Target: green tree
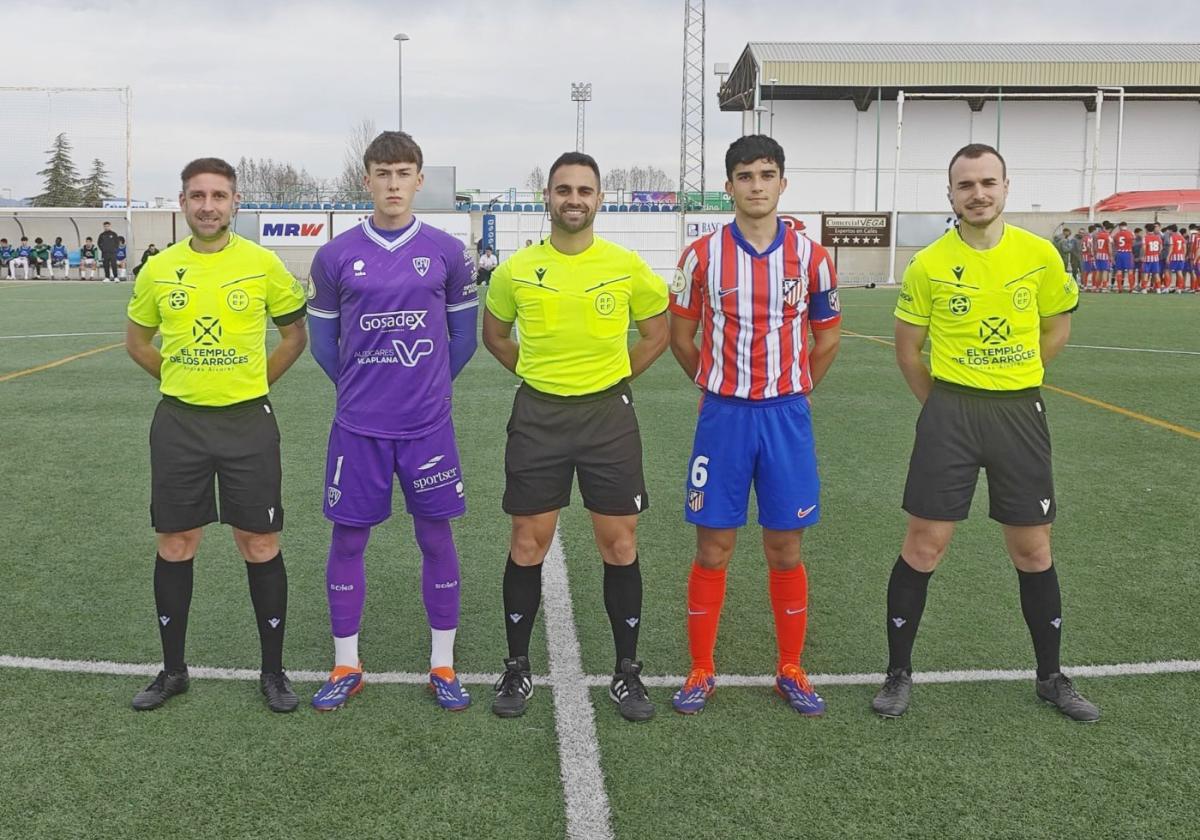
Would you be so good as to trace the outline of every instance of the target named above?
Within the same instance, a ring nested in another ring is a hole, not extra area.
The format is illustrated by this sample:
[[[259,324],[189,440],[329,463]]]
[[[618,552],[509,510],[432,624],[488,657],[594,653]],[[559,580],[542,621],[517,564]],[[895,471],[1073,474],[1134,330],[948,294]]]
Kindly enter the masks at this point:
[[[71,146],[64,133],[59,133],[47,153],[49,157],[46,168],[36,173],[45,178],[43,192],[31,200],[34,207],[65,207],[78,206],[80,198],[78,186],[79,175],[71,159]]]
[[[101,159],[97,158],[92,161],[92,168],[87,177],[80,182],[79,189],[79,207],[101,207],[105,198],[111,197],[113,193],[113,186],[108,180],[109,175]]]

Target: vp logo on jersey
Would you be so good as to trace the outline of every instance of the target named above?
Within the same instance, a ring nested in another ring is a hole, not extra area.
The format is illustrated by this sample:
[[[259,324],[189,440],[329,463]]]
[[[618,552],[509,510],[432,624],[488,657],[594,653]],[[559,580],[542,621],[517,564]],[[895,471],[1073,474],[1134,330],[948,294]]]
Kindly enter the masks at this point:
[[[432,355],[434,348],[433,340],[428,339],[418,339],[411,347],[402,340],[393,340],[392,343],[400,363],[407,367],[415,367],[424,356]]]

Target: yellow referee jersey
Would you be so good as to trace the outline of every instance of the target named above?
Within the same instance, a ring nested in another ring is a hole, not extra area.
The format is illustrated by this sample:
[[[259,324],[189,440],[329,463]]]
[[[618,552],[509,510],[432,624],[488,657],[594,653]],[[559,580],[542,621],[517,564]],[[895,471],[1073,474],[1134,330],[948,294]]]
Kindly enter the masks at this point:
[[[161,393],[190,404],[204,406],[225,406],[264,396],[268,393],[265,333],[268,315],[280,326],[297,321],[305,312],[305,294],[300,284],[290,275],[277,255],[254,243],[232,234],[228,246],[213,254],[194,252],[187,238],[155,255],[139,272],[127,310],[128,319],[142,326],[158,328],[162,335]]]
[[[929,328],[933,378],[985,390],[1017,390],[1040,386],[1045,372],[1040,353],[1040,319],[1072,311],[1078,305],[1078,286],[1065,271],[1062,259],[1050,242],[1016,226],[1006,224],[999,244],[984,252],[968,246],[954,228],[915,255],[905,272],[894,317],[908,323]]]
[[[574,256],[560,253],[547,241],[524,248],[500,264],[491,276],[486,303],[488,310],[501,321],[516,323],[520,347],[516,372],[528,385],[542,392],[563,396],[579,396],[600,391],[631,375],[627,336],[631,323],[665,313],[668,301],[668,285],[636,253],[597,237],[585,251]]]

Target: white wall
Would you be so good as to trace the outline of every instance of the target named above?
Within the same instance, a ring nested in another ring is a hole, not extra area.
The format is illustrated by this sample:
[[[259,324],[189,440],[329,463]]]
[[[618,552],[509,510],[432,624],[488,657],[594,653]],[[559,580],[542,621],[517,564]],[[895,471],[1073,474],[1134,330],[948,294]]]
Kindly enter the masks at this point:
[[[905,101],[901,167],[897,202],[900,210],[941,211],[946,207],[946,164],[957,149],[972,141],[995,145],[999,127],[999,147],[1009,164],[1011,210],[1063,211],[1086,205],[1090,199],[1095,118],[1081,103],[1049,100],[986,102],[980,112],[972,112],[965,101],[909,99]],[[774,135],[787,152],[788,191],[784,206],[836,210],[891,210],[896,131],[896,103],[884,101],[878,113],[878,201],[876,205],[877,103],[861,113],[848,101],[779,101],[774,105]],[[1195,101],[1129,101],[1125,105],[1120,190],[1200,187],[1200,108]],[[1106,100],[1101,113],[1101,141],[1095,193],[1098,200],[1114,192],[1118,112],[1116,100]],[[768,131],[770,116],[764,115],[763,130]]]

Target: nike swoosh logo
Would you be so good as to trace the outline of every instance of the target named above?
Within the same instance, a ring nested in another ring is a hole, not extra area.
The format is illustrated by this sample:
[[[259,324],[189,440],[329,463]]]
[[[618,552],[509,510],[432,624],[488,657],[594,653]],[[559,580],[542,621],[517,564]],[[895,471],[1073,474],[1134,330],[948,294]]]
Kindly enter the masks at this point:
[[[722,297],[726,296],[737,291],[737,286],[726,289],[719,289],[719,296]]]
[[[699,615],[705,615],[707,611],[696,611],[689,609],[687,614],[692,616]]]
[[[798,518],[805,518],[815,510],[816,506],[815,504],[807,508],[802,508],[797,511]]]
[[[794,615],[799,614],[805,612],[806,608],[802,608],[798,609],[785,609],[785,615]]]

